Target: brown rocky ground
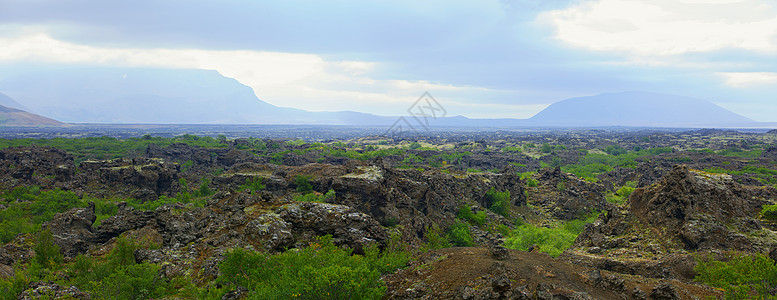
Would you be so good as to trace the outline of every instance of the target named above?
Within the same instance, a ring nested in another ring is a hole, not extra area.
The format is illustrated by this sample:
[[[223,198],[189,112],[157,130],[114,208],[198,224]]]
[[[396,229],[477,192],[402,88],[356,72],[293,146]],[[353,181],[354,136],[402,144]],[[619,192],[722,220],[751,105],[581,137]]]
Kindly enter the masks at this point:
[[[716,298],[723,296],[721,292],[712,288],[688,283],[676,280],[660,280],[622,274],[594,269],[552,258],[543,253],[508,250],[508,257],[495,257],[492,252],[485,248],[449,248],[427,252],[407,268],[383,278],[388,285],[387,299],[693,299]]]

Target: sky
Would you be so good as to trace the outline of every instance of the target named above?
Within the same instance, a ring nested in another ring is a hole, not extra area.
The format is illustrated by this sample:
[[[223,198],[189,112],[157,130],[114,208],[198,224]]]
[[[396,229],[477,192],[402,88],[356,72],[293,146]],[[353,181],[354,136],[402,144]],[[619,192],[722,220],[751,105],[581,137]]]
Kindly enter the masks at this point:
[[[134,1],[96,0],[0,0],[0,68],[26,64],[188,68],[215,70],[253,88],[258,98],[274,105],[317,111],[357,111],[385,115],[400,115],[427,91],[447,110],[449,116],[462,115],[473,118],[528,118],[553,103],[568,98],[623,91],[651,91],[705,99],[757,121],[777,121],[777,6],[774,0],[487,0],[301,1],[297,0],[263,1],[138,0]]]

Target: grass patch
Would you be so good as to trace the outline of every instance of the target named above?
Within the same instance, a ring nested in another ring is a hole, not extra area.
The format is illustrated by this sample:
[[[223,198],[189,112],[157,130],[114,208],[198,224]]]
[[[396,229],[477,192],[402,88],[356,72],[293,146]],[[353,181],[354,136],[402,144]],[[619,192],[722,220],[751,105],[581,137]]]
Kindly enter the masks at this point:
[[[697,273],[695,280],[708,285],[724,289],[726,299],[774,299],[770,292],[777,287],[777,267],[771,259],[762,254],[748,255],[739,254],[730,256],[728,261],[721,261],[715,260],[710,257],[705,257],[697,258],[697,264],[694,269]]]
[[[557,257],[565,250],[571,246],[575,239],[582,231],[585,227],[585,225],[593,222],[598,217],[597,213],[587,215],[583,218],[569,221],[563,223],[559,226],[552,228],[539,227],[529,224],[523,224],[515,228],[505,240],[505,246],[508,248],[526,251],[533,245],[539,246],[541,252],[547,253],[553,257]]]

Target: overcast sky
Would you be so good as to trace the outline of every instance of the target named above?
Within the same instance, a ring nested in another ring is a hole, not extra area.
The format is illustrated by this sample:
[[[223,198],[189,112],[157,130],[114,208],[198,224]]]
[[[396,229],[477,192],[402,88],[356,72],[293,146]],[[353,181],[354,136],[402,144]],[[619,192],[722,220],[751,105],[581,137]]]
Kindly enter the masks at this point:
[[[593,0],[441,1],[420,0],[364,1],[218,1],[0,0],[0,68],[32,63],[212,69],[252,87],[259,98],[274,105],[318,111],[352,110],[385,115],[399,115],[427,90],[447,109],[448,114],[480,118],[528,118],[555,101],[573,97],[620,91],[647,91],[669,93],[706,99],[757,121],[777,121],[777,2],[770,0]]]

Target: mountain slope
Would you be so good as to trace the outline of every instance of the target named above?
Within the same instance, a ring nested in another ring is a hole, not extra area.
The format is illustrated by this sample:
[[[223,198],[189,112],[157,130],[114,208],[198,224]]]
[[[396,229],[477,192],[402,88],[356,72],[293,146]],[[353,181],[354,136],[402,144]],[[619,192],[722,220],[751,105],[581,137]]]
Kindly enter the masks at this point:
[[[704,100],[674,95],[644,92],[623,92],[604,94],[587,97],[572,98],[555,103],[528,120],[531,125],[544,126],[687,126],[693,127],[702,126],[733,126],[751,124],[755,122]]]
[[[70,68],[48,69],[8,75],[0,84],[0,88],[29,107],[31,111],[73,123],[139,123],[162,124],[327,124],[332,125],[386,123],[390,122],[374,115],[352,112],[331,112],[315,113],[297,109],[274,106],[257,98],[252,89],[231,78],[225,77],[215,71],[191,69],[129,68],[107,68]]]
[[[13,108],[15,109],[27,111],[28,109],[16,101],[14,99],[3,93],[0,93],[0,105],[1,105],[7,108]]]
[[[38,115],[29,113],[21,110],[0,105],[0,127],[3,126],[67,126],[65,124],[55,120]]]

